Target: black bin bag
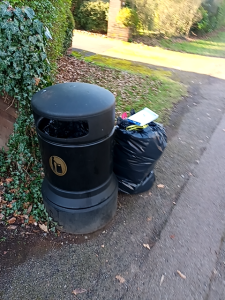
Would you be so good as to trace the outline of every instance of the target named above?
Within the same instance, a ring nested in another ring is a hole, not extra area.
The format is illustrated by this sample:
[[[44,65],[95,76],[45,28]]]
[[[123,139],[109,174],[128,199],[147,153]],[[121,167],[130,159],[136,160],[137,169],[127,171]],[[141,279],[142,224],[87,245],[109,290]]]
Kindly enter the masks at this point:
[[[167,138],[165,130],[163,126],[154,122],[149,123],[146,128],[131,130],[127,130],[126,128],[131,125],[127,120],[121,120],[120,118],[116,127],[114,137],[115,141],[114,152],[114,173],[116,174],[119,184],[120,191],[130,194],[136,194],[144,192],[151,188],[155,180],[154,169],[155,164],[162,154],[167,144]]]

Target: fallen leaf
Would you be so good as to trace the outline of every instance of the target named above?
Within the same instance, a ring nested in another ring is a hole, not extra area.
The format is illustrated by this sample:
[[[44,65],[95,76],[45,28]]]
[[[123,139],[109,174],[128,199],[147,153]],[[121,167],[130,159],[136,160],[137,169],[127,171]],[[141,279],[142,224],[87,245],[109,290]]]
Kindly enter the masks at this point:
[[[44,224],[39,224],[39,228],[45,232],[48,232],[48,229],[46,225]]]
[[[8,183],[12,182],[14,180],[11,178],[7,178],[6,181]]]
[[[24,209],[28,209],[28,208],[30,204],[29,202],[25,202],[27,203],[23,203],[23,207]]]
[[[28,224],[34,224],[35,226],[36,221],[32,215],[30,216],[29,217]]]
[[[170,235],[170,238],[173,239],[175,238],[175,235]]]
[[[1,212],[0,214],[0,219],[1,221],[4,217],[4,216]]]
[[[116,278],[120,283],[124,283],[125,281],[125,280],[122,276],[118,275],[117,274]]]
[[[163,274],[160,281],[160,286],[161,286],[164,280],[165,276]]]
[[[143,244],[144,247],[150,250],[150,248],[149,244]]]
[[[18,227],[15,225],[11,225],[6,228],[10,230],[14,230]]]
[[[162,184],[158,184],[157,187],[159,188],[163,188],[166,187]]]
[[[87,290],[80,288],[78,288],[74,290],[73,289],[72,294],[74,294],[76,297],[76,295],[86,292]]]
[[[16,219],[17,218],[13,217],[7,221],[9,224],[14,224],[16,220]]]
[[[40,78],[35,78],[35,85],[38,86],[40,82]]]
[[[177,271],[177,272],[181,278],[186,279],[186,276],[183,274],[178,270]]]
[[[27,210],[27,215],[29,215],[32,209],[32,205],[30,205]]]
[[[24,224],[24,220],[23,215],[19,215],[17,218],[17,223],[20,224]]]

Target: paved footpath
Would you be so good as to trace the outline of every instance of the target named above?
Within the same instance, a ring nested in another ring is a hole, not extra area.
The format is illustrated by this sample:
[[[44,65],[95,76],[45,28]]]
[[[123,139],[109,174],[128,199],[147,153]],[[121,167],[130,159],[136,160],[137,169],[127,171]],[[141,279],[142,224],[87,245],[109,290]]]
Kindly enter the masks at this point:
[[[28,251],[23,261],[12,266],[1,268],[0,278],[0,299],[26,300],[65,300],[76,299],[72,292],[75,288],[83,288],[87,292],[77,295],[77,299],[104,300],[134,299],[147,300],[225,300],[225,294],[225,146],[225,60],[204,57],[204,71],[198,65],[194,71],[195,60],[188,55],[182,54],[183,60],[188,59],[190,71],[182,70],[180,61],[179,68],[170,68],[165,64],[161,66],[173,72],[173,77],[187,85],[189,90],[189,96],[176,106],[168,130],[169,142],[166,150],[156,167],[156,182],[150,192],[135,196],[124,195],[120,194],[117,215],[111,224],[97,235],[83,237],[83,243],[66,241],[59,247],[42,254]],[[120,282],[115,276],[123,277],[125,282]],[[164,189],[157,188],[157,184],[164,184]],[[39,245],[34,244],[33,248],[41,250]],[[144,248],[143,244],[149,244],[151,249]],[[176,272],[182,272],[184,279]]]
[[[124,59],[144,63],[158,67],[165,67],[182,71],[198,73],[198,74],[213,75],[216,68],[216,77],[218,78],[225,79],[225,74],[224,70],[225,62],[223,58],[209,57],[166,50],[158,47],[152,47],[115,40],[93,35],[83,34],[78,31],[75,31],[72,47],[75,49],[80,49],[86,51],[111,57]]]
[[[225,231],[225,129],[225,115],[224,115],[211,138],[206,150],[200,161],[199,165],[195,171],[195,176],[190,179],[179,198],[178,203],[174,209],[163,232],[159,241],[153,249],[148,259],[141,269],[141,280],[145,283],[142,292],[145,296],[144,299],[199,299],[225,299],[224,288],[224,281],[222,287],[222,293],[217,296],[210,297],[211,280],[217,273],[216,267],[217,257]],[[178,275],[177,270],[186,276],[186,280]],[[147,296],[149,291],[150,286],[151,295]],[[149,273],[149,277],[145,275]],[[160,286],[161,279],[163,281]]]

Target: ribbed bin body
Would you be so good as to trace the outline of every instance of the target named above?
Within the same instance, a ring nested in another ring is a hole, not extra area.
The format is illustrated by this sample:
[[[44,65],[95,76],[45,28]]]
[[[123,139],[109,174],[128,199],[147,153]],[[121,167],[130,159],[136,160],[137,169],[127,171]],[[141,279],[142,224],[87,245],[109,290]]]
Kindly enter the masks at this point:
[[[45,89],[35,94],[32,100],[32,105],[38,136],[45,176],[42,187],[42,192],[45,205],[48,212],[53,219],[58,222],[61,230],[69,233],[84,234],[93,232],[103,227],[112,219],[116,212],[118,187],[117,179],[113,173],[113,140],[115,113],[115,98],[110,92],[98,86],[78,82],[72,83],[59,84]]]

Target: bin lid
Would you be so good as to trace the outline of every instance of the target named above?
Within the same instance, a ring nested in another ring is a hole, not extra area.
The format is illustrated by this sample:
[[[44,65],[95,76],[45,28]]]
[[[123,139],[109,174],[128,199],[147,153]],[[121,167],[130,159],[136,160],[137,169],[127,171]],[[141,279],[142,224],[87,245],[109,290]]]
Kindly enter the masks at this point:
[[[107,90],[103,88],[96,85],[84,83],[76,82],[70,82],[68,83],[56,84],[40,91],[35,94],[32,99],[31,104],[33,111],[38,115],[49,119],[64,120],[73,120],[92,116],[100,114],[106,111],[114,109],[115,102],[115,98],[113,94]]]

